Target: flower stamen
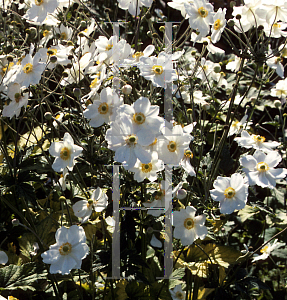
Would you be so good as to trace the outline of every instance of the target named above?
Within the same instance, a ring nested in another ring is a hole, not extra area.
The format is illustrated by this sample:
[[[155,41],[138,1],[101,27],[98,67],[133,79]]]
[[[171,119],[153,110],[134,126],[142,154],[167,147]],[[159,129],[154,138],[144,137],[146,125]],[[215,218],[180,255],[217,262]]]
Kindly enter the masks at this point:
[[[143,124],[145,122],[145,118],[144,114],[140,112],[141,113],[136,113],[133,115],[133,119],[135,123],[139,124]]]
[[[236,193],[234,189],[231,187],[227,187],[229,188],[225,189],[224,194],[225,197],[229,199],[230,199],[234,197]]]
[[[101,114],[107,114],[109,109],[109,105],[105,102],[104,102],[100,104],[98,108],[98,112]]]
[[[72,245],[68,242],[67,242],[63,244],[62,244],[59,249],[60,254],[63,255],[69,255],[67,254],[71,253],[72,249]]]
[[[154,65],[152,68],[152,70],[155,74],[160,75],[163,73],[163,67],[159,65]]]
[[[69,160],[71,156],[71,152],[69,148],[67,147],[63,147],[60,152],[60,158],[64,160]]]
[[[189,230],[193,228],[195,224],[194,225],[194,220],[191,218],[186,218],[184,221],[184,227],[188,229]]]
[[[141,169],[143,173],[149,173],[152,169],[152,163],[147,163],[149,164],[141,164]]]
[[[256,169],[260,172],[265,172],[269,170],[269,167],[267,163],[263,162],[259,162],[258,164],[257,162]]]

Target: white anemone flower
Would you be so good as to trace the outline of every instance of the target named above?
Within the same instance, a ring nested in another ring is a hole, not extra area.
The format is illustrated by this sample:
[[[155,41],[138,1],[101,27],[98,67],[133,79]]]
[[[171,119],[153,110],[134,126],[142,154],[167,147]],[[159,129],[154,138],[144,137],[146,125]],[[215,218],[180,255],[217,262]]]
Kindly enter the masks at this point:
[[[109,125],[111,121],[115,119],[115,110],[121,105],[123,101],[118,95],[114,89],[113,91],[110,87],[106,87],[108,88],[103,89],[100,94],[100,99],[98,99],[94,100],[92,104],[91,103],[83,113],[86,118],[91,120],[90,121],[90,125],[93,127],[98,127],[105,123]]]
[[[250,185],[258,185],[264,188],[268,188],[272,189],[275,188],[277,179],[283,179],[287,174],[287,169],[283,168],[279,168],[275,169],[276,166],[280,163],[282,159],[279,153],[275,151],[270,152],[266,154],[258,150],[256,150],[253,156],[249,155],[244,156],[240,158],[240,163],[243,167],[243,171],[245,172],[248,179]]]
[[[75,203],[72,207],[73,210],[75,215],[76,216],[82,219],[80,223],[85,223],[90,217],[93,211],[100,212],[104,210],[107,206],[108,202],[108,198],[106,194],[104,193],[100,187],[98,187],[93,193],[90,200],[81,200]]]
[[[130,117],[133,123],[134,127],[138,130],[144,128],[155,134],[155,135],[159,133],[162,128],[164,124],[164,119],[158,116],[159,112],[159,105],[151,105],[150,100],[145,97],[141,97],[135,101],[132,106],[124,104],[117,109],[117,113],[120,114],[124,113]]]
[[[71,171],[72,170],[74,165],[75,165],[75,158],[79,156],[81,153],[83,149],[82,147],[75,145],[73,139],[70,134],[66,132],[65,134],[62,142],[53,142],[49,148],[49,152],[52,156],[56,157],[52,166],[53,169],[57,172],[63,172],[66,167],[67,169]]]
[[[260,260],[266,260],[268,258],[272,251],[286,245],[285,243],[278,242],[277,243],[278,239],[275,239],[273,242],[273,244],[270,242],[262,248],[260,249],[261,255],[257,255],[253,258],[252,262],[254,262]]]
[[[19,83],[22,87],[27,87],[31,84],[32,86],[40,82],[41,76],[44,71],[46,66],[46,62],[41,62],[42,59],[43,61],[43,51],[41,51],[37,52],[32,58],[32,54],[34,47],[35,46],[31,46],[30,53],[26,55],[24,59],[21,62],[21,67],[20,72],[16,74],[15,81],[15,82]]]
[[[174,289],[169,290],[172,298],[174,300],[181,300],[186,299],[186,292],[184,291],[182,291],[182,289],[181,285],[178,285],[174,287]]]
[[[193,154],[189,148],[184,151],[184,156],[181,160],[179,164],[187,173],[188,175],[192,176],[196,176],[196,173],[193,167],[190,162],[190,160],[193,156]]]
[[[140,10],[140,7],[144,6],[146,7],[150,7],[153,1],[154,0],[117,0],[121,9],[128,10],[130,14],[134,16],[139,14]]]
[[[287,90],[287,78],[283,80],[280,80],[276,83],[275,88],[272,88],[271,91],[270,95],[274,97],[279,97],[282,103],[282,104],[286,102]]]
[[[50,13],[54,13],[56,9],[59,5],[58,0],[32,0],[31,2],[31,6],[23,17],[31,21],[38,22],[36,23],[43,24],[48,14]]]
[[[41,254],[44,263],[51,264],[50,269],[50,273],[53,274],[59,273],[64,275],[70,273],[72,269],[81,269],[82,260],[87,256],[89,252],[89,248],[86,243],[86,239],[85,232],[83,228],[73,224],[70,228],[62,227],[58,229],[55,236],[56,242],[55,244],[51,245],[47,251]]]
[[[140,62],[138,66],[140,70],[140,75],[146,79],[152,81],[152,84],[157,87],[166,87],[166,83],[171,82],[177,79],[176,71],[173,68],[172,60],[179,55],[175,52],[174,54],[168,54],[164,52],[160,52],[158,57],[150,56],[152,57],[141,57]]]
[[[173,225],[175,226],[174,233],[174,238],[180,239],[183,246],[187,246],[193,244],[194,241],[199,238],[203,240],[208,232],[206,227],[204,226],[206,218],[206,215],[203,214],[195,217],[196,209],[192,206],[187,206],[186,209],[182,209],[179,211],[173,211]]]
[[[158,159],[158,155],[157,152],[153,152],[151,161],[147,164],[145,164],[141,163],[138,159],[134,167],[129,170],[134,173],[134,179],[139,182],[141,182],[146,178],[150,180],[150,181],[154,181],[157,180],[157,172],[158,172],[164,169],[164,166],[163,161]]]
[[[185,133],[180,125],[176,125],[170,130],[166,127],[163,128],[163,135],[158,137],[157,146],[158,147],[157,151],[159,154],[159,158],[163,160],[165,164],[178,165],[184,156],[184,151],[188,148],[191,141],[192,137],[189,133]]]
[[[281,57],[274,56],[268,59],[267,59],[266,63],[268,66],[276,71],[277,75],[281,77],[282,78],[284,78],[284,66],[283,66]]]
[[[232,214],[235,210],[239,210],[244,208],[246,204],[248,195],[248,184],[245,183],[241,174],[236,173],[231,175],[231,177],[224,177],[218,176],[213,185],[214,189],[210,190],[210,193],[213,200],[220,202],[220,212],[224,214]]]
[[[119,162],[124,163],[125,168],[129,169],[135,166],[138,157],[141,163],[147,164],[151,162],[152,157],[151,153],[147,151],[146,147],[153,143],[155,139],[155,135],[147,129],[143,129],[137,130],[131,120],[126,114],[122,114],[117,120],[111,123],[111,127],[107,130],[106,135],[106,139],[108,142],[108,146],[110,149],[115,151],[115,155],[114,160]]]
[[[226,21],[225,16],[226,12],[226,8],[223,9],[223,11],[220,7],[214,16],[214,22],[211,31],[212,31],[211,38],[212,43],[216,43],[220,40],[221,36],[222,33],[226,25]]]
[[[0,264],[6,264],[8,261],[8,256],[7,255],[4,251],[0,251]]]
[[[247,122],[247,125],[246,122],[248,118],[248,115],[246,115],[239,121],[233,121],[230,127],[228,134],[228,136],[232,136],[232,135],[241,133],[244,127],[247,129],[249,129],[252,122]]]
[[[193,0],[172,0],[172,2],[168,2],[167,4],[171,7],[177,10],[180,10],[181,14],[182,14],[183,18],[187,18],[185,8],[184,3],[191,4],[189,3],[193,3]]]
[[[201,37],[205,37],[210,31],[210,27],[213,23],[213,18],[214,14],[213,9],[213,5],[204,0],[195,0],[190,4],[184,3],[185,10],[187,15],[189,19],[189,24],[192,29],[197,30],[200,34]]]
[[[264,151],[265,152],[269,152],[280,145],[280,143],[275,141],[265,142],[266,138],[264,136],[256,135],[253,134],[251,136],[247,131],[243,130],[241,133],[241,137],[238,137],[234,139],[238,144],[240,146],[248,149],[252,148]]]
[[[28,99],[29,93],[23,93],[21,90],[21,85],[17,83],[13,83],[15,84],[10,84],[8,88],[8,97],[13,101],[8,105],[4,106],[3,111],[3,116],[5,117],[9,117],[10,119],[15,115],[17,119],[21,111],[21,109],[24,105],[26,107],[28,103]]]

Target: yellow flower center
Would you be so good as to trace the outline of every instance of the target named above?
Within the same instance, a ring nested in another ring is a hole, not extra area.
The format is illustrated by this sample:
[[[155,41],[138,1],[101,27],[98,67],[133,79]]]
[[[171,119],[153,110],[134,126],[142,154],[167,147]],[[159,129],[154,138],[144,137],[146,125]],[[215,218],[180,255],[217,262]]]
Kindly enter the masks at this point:
[[[267,252],[268,248],[268,245],[267,245],[261,249],[260,250],[261,253],[263,253]]]
[[[42,5],[44,1],[45,0],[35,0],[35,4],[38,6]]]
[[[133,119],[135,123],[139,124],[143,124],[145,121],[145,117],[143,113],[136,113],[133,115]]]
[[[101,114],[105,114],[108,113],[109,107],[110,106],[106,103],[104,102],[100,104],[98,108],[98,112]]]
[[[43,36],[46,37],[48,34],[49,36],[50,31],[48,30],[44,30],[43,32]]]
[[[153,72],[158,75],[161,75],[163,72],[163,67],[159,65],[154,65],[152,68]]]
[[[141,169],[143,173],[149,173],[152,169],[152,164],[150,163],[146,164],[141,164]]]
[[[184,296],[182,292],[178,291],[177,291],[175,295],[177,299],[184,299]]]
[[[276,23],[274,23],[273,26],[275,28],[280,28],[282,26],[280,24]]]
[[[193,158],[193,154],[192,151],[188,150],[185,150],[184,154],[186,157]]]
[[[56,55],[57,53],[57,49],[49,48],[48,47],[47,55],[52,56],[52,55]]]
[[[137,144],[137,137],[134,135],[129,135],[127,139],[126,140],[127,145],[130,146],[135,146],[133,145]]]
[[[208,12],[204,7],[200,7],[198,10],[199,15],[203,18],[207,17],[208,16]]]
[[[230,199],[234,197],[236,193],[234,189],[231,187],[227,187],[229,188],[225,189],[224,194],[225,197],[229,199]]]
[[[167,146],[168,150],[171,152],[175,152],[177,148],[176,142],[172,141],[171,140]]]
[[[33,65],[31,63],[27,63],[23,68],[24,73],[26,73],[27,74],[32,72],[33,70]]]
[[[237,125],[239,122],[240,121],[235,121],[234,123],[233,121],[232,127],[237,127]]]
[[[260,172],[265,172],[269,170],[269,167],[267,163],[263,162],[259,162],[258,164],[257,162],[256,169]]]
[[[19,102],[21,99],[21,94],[19,93],[15,93],[14,97],[17,104],[18,102],[19,104]]]
[[[138,58],[142,57],[143,55],[144,57],[144,53],[142,52],[137,52],[133,54],[132,57],[137,59]]]
[[[67,147],[63,147],[60,152],[60,158],[64,160],[66,160],[70,159],[71,154],[71,150]]]
[[[252,137],[255,142],[262,143],[265,141],[265,137],[257,135],[255,135]]]
[[[189,230],[193,228],[194,226],[194,220],[191,218],[186,218],[184,221],[184,227],[188,229]]]
[[[106,47],[106,51],[108,51],[112,49],[113,47],[113,45],[112,44],[108,44]]]
[[[62,244],[59,249],[60,254],[63,255],[69,255],[67,254],[71,253],[72,249],[72,245],[68,242],[67,242],[63,244]]]
[[[221,25],[221,21],[222,20],[218,19],[214,22],[214,30],[216,30],[220,29]]]

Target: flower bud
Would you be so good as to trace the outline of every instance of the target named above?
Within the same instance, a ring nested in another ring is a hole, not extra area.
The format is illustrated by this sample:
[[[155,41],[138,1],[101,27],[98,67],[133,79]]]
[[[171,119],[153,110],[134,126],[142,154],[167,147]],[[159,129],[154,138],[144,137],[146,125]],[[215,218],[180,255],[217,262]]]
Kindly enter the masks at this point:
[[[50,62],[52,63],[56,63],[57,61],[57,56],[54,55],[50,57]]]
[[[60,196],[59,199],[60,202],[62,202],[66,201],[66,197],[64,196]]]
[[[188,108],[186,112],[188,114],[192,114],[192,109],[190,108]]]
[[[14,219],[11,221],[13,226],[17,226],[21,223],[20,222],[19,220],[15,218],[16,219]]]
[[[52,114],[50,112],[46,112],[44,115],[45,119],[47,120],[51,120],[52,118]]]
[[[281,101],[279,100],[275,100],[274,104],[276,108],[280,108],[281,106]]]
[[[164,32],[165,30],[165,26],[160,26],[159,29],[159,31]]]
[[[241,15],[239,14],[237,14],[236,17],[237,20],[240,20],[241,19]]]
[[[234,24],[234,20],[231,19],[227,22],[228,26],[233,27],[235,23]]]
[[[127,84],[123,86],[122,89],[121,88],[123,94],[127,95],[131,94],[132,90],[132,86]]]
[[[215,74],[216,73],[220,73],[221,72],[221,68],[219,64],[215,66],[214,69]]]
[[[81,90],[78,88],[74,88],[73,91],[74,94],[77,98],[81,96]]]
[[[187,195],[187,191],[183,189],[180,189],[178,190],[176,195],[179,200],[185,199]]]

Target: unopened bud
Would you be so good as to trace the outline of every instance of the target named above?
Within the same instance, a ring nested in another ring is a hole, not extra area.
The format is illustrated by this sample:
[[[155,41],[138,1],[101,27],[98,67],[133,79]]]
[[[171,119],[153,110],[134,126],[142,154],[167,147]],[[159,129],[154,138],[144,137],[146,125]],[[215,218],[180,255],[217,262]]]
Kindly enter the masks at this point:
[[[233,27],[235,23],[234,20],[231,19],[227,22],[228,26]]]
[[[190,108],[188,108],[186,112],[188,113],[186,114],[192,114],[192,109]]]
[[[127,95],[131,94],[132,90],[132,86],[127,84],[123,86],[122,89],[121,88],[123,94]]]
[[[13,226],[18,226],[20,223],[21,222],[17,219],[14,219],[11,221]]]
[[[177,191],[177,195],[176,195],[179,200],[185,199],[187,195],[187,191],[183,189],[180,189]]]
[[[57,61],[57,56],[54,55],[50,57],[50,62],[52,63],[56,63]]]
[[[71,41],[67,41],[67,46],[74,46],[74,43]]]
[[[13,56],[9,55],[8,57],[7,55],[7,60],[10,62],[14,61],[13,60]]]
[[[163,32],[165,31],[165,26],[160,26],[159,29],[162,33]]]
[[[62,202],[66,201],[66,197],[64,196],[60,196],[59,199],[60,202]]]
[[[221,72],[221,68],[220,65],[216,65],[214,68],[214,72],[216,73],[220,73]]]
[[[52,114],[50,112],[46,112],[44,115],[45,119],[47,120],[51,120],[52,118]]]
[[[81,90],[78,88],[74,88],[73,91],[74,94],[77,98],[81,96]]]
[[[276,108],[280,108],[281,106],[281,101],[279,100],[275,100],[274,104]]]

